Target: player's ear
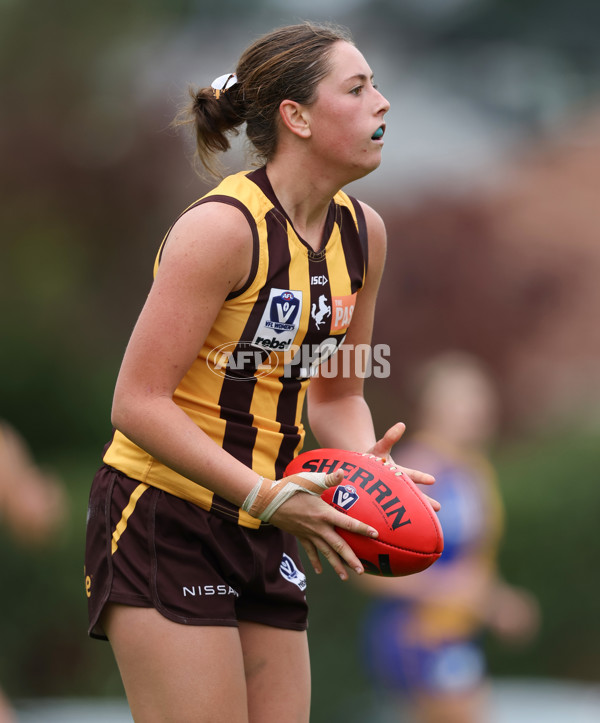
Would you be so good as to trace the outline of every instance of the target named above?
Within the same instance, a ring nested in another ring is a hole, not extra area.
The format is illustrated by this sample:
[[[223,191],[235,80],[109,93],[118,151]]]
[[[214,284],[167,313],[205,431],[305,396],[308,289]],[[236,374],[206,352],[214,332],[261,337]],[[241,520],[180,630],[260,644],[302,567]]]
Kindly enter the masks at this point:
[[[312,135],[308,115],[303,105],[291,100],[283,100],[279,107],[279,112],[282,120],[286,127],[294,134],[302,138],[308,138]]]

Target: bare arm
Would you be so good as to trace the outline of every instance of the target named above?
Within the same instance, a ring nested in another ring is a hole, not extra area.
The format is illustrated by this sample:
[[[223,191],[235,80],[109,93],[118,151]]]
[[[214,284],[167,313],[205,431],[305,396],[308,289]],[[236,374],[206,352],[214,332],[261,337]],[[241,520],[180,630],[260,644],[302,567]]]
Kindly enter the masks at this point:
[[[0,419],[0,521],[6,522],[17,540],[25,544],[40,545],[49,541],[53,534],[57,532],[66,517],[68,510],[68,502],[64,487],[60,480],[37,465],[25,441],[17,431],[7,423]]]
[[[112,422],[117,429],[156,458],[190,479],[211,489],[236,504],[241,504],[249,490],[256,481],[256,474],[219,447],[174,403],[172,397],[177,386],[195,359],[228,293],[241,285],[247,276],[251,261],[251,230],[238,210],[222,204],[205,204],[186,213],[175,225],[166,244],[155,281],[129,341],[118,378],[113,401]]]
[[[461,610],[508,642],[515,643],[528,643],[538,631],[540,622],[540,607],[534,596],[526,590],[510,585],[503,580],[496,569],[484,558],[472,555],[441,568],[434,567],[418,574],[405,577],[387,578],[369,575],[355,576],[354,581],[366,592],[380,599],[401,600],[422,606]]]

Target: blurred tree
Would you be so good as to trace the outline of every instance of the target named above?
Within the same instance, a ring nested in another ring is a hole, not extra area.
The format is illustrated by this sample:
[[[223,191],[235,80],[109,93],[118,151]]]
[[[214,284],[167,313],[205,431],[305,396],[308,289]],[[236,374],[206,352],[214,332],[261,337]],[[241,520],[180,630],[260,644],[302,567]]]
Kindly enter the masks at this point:
[[[88,436],[96,407],[93,382],[98,366],[88,369],[94,354],[103,355],[101,327],[108,314],[117,319],[121,295],[109,293],[108,262],[121,251],[126,258],[140,248],[134,241],[145,229],[138,219],[150,214],[159,195],[158,173],[150,173],[148,166],[161,162],[161,151],[169,140],[162,138],[152,157],[143,155],[144,137],[152,133],[129,99],[134,83],[134,66],[126,57],[110,68],[106,62],[120,42],[141,36],[181,15],[189,3],[175,2],[76,4],[63,0],[48,5],[22,0],[2,6],[0,54],[0,78],[3,88],[3,122],[0,134],[0,150],[3,160],[0,217],[6,240],[2,268],[3,313],[0,328],[5,353],[1,357],[0,407],[36,444],[72,444]],[[116,296],[117,306],[105,302]],[[111,282],[119,282],[119,273],[115,273]]]
[[[567,54],[576,59],[582,70],[600,71],[600,59],[597,53],[597,27],[600,22],[600,5],[592,0],[576,0],[566,3],[561,0],[451,0],[370,0],[363,5],[368,10],[367,19],[394,34],[400,33],[403,39],[410,43],[412,38],[416,44],[426,44],[429,49],[450,50],[461,45],[474,45],[507,40],[519,45],[539,44],[555,52]]]
[[[371,0],[365,6],[369,11],[362,20],[359,32],[380,37],[389,56],[400,53],[404,68],[418,68],[419,74],[426,73],[459,98],[474,104],[482,111],[537,132],[589,100],[600,88],[600,57],[597,52],[597,26],[600,21],[600,6],[592,0],[574,0],[568,4],[560,0],[421,0]]]
[[[562,54],[567,54],[576,61],[582,70],[590,70],[596,73],[600,70],[600,62],[597,51],[597,28],[600,21],[600,5],[592,0],[576,0],[566,3],[561,0],[490,0],[486,2],[470,3],[469,12],[463,13],[460,21],[439,29],[435,34],[436,41],[449,44],[474,43],[486,43],[506,39],[527,46],[532,44],[540,45]]]
[[[230,17],[238,23],[262,7],[263,2],[176,0],[112,0],[99,4],[17,0],[0,5],[0,79],[3,89],[0,152],[2,156],[0,218],[4,239],[1,291],[5,312],[0,319],[0,332],[5,352],[0,359],[0,409],[22,429],[35,446],[70,445],[105,437],[113,374],[137,309],[130,299],[142,299],[150,279],[152,258],[163,233],[179,209],[202,192],[187,163],[179,139],[166,131],[176,109],[165,91],[161,101],[142,99],[138,87],[142,70],[139,49],[158,39],[167,43],[184,24],[196,28],[200,38],[225,28]]]

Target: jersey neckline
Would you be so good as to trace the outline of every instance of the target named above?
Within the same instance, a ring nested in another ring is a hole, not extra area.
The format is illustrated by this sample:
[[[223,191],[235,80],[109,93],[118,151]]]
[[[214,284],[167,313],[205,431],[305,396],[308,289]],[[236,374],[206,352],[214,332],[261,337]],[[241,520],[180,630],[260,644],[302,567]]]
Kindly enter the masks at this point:
[[[247,174],[248,179],[254,182],[269,200],[277,212],[282,215],[291,228],[298,239],[307,250],[310,257],[315,258],[322,258],[326,250],[327,244],[331,238],[333,229],[338,215],[338,207],[333,198],[329,206],[321,240],[318,250],[315,250],[296,230],[293,223],[283,207],[274,191],[266,171],[266,166],[263,166]]]

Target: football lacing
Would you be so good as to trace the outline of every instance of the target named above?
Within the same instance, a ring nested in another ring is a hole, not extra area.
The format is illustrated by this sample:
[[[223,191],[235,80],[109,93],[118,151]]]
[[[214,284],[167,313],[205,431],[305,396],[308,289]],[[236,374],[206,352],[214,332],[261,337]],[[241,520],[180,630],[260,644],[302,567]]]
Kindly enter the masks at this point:
[[[388,460],[384,458],[368,453],[359,453],[363,456],[380,461],[383,465],[388,467],[393,470],[396,476],[403,476],[403,471],[399,469],[399,467]]]

